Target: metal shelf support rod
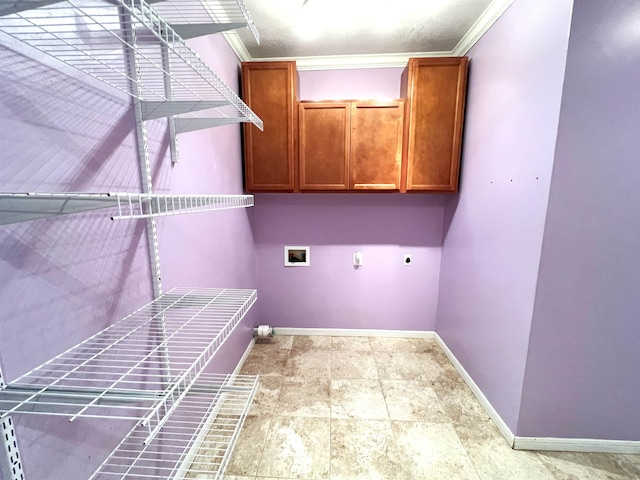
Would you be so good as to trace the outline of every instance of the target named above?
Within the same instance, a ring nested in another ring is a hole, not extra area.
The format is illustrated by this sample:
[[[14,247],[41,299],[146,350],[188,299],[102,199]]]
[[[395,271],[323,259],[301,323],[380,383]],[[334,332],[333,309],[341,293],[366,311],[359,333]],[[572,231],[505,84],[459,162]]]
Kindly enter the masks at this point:
[[[18,447],[16,434],[12,418],[8,416],[0,420],[0,434],[2,437],[2,451],[0,454],[0,473],[2,477],[8,480],[24,480],[24,474],[20,455]],[[3,379],[2,369],[0,364],[0,392],[6,386]]]

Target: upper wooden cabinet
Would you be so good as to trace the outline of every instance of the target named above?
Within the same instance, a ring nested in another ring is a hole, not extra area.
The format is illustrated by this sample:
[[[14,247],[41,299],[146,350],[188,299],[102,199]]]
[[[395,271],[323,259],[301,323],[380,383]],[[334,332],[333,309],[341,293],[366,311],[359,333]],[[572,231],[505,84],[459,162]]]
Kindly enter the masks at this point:
[[[301,191],[325,191],[372,190],[399,191],[400,184],[404,113],[404,102],[400,100],[387,101],[315,102],[299,102],[299,168],[300,176],[299,187]]]
[[[458,182],[468,62],[467,56],[453,58],[411,58],[402,76],[401,92],[407,99],[407,115],[405,127],[406,160],[403,165],[401,191],[457,192]]]
[[[251,124],[243,124],[244,139],[245,185],[248,191],[294,191],[296,187],[296,139],[297,113],[295,108],[298,91],[297,75],[295,62],[244,62],[242,66],[242,93],[244,102],[263,120],[264,126],[263,132]]]
[[[350,172],[351,188],[355,190],[383,190],[396,191],[400,190],[404,112],[404,102],[400,100],[390,101],[363,101],[351,103],[351,143]]]
[[[310,191],[349,190],[350,114],[350,104],[343,102],[299,102],[299,143],[300,147],[299,158],[299,187],[301,191]]]

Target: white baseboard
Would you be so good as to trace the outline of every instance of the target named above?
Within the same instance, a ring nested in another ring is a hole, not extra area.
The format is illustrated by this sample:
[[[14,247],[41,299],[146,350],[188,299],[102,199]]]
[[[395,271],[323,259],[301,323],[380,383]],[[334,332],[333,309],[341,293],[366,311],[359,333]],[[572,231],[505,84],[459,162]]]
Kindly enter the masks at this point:
[[[420,338],[431,339],[435,338],[435,332],[431,331],[385,330],[363,329],[341,329],[319,328],[299,328],[273,327],[277,335],[297,335],[320,336],[356,336],[379,337],[410,338]]]
[[[593,439],[551,438],[523,437],[515,436],[476,384],[438,334],[436,332],[435,337],[438,344],[447,356],[461,376],[477,398],[500,432],[513,449],[518,450],[558,451],[575,452],[593,452],[627,454],[640,454],[640,441],[605,440]]]
[[[520,437],[516,436],[513,448],[519,450],[556,451],[585,452],[624,454],[640,454],[640,441],[631,441],[591,439],[554,438]]]
[[[436,341],[478,400],[507,442],[514,449],[514,444],[515,436],[488,400],[474,381],[438,334],[435,334]]]
[[[640,441],[603,440],[599,439],[545,438],[515,436],[446,344],[436,332],[428,331],[379,330],[357,329],[298,328],[274,327],[277,335],[312,335],[335,336],[357,336],[435,339],[438,344],[476,397],[507,442],[513,449],[520,450],[615,453],[620,454],[640,454]],[[250,349],[255,342],[254,338],[242,360],[243,364]]]
[[[256,341],[256,337],[254,337],[248,345],[240,360],[239,360],[238,364],[232,373],[233,376],[238,375],[251,352],[252,349]]]

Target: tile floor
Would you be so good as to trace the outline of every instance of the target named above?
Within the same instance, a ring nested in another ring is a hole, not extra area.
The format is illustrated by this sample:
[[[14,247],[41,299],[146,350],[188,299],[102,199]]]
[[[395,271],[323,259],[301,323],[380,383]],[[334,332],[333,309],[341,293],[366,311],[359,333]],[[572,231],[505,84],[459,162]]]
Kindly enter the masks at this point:
[[[277,336],[271,339],[258,339],[242,369],[242,373],[260,375],[260,388],[240,436],[227,473],[227,480],[320,479],[548,480],[640,479],[640,455],[622,455],[530,452],[511,450],[445,355],[433,340],[361,337]]]

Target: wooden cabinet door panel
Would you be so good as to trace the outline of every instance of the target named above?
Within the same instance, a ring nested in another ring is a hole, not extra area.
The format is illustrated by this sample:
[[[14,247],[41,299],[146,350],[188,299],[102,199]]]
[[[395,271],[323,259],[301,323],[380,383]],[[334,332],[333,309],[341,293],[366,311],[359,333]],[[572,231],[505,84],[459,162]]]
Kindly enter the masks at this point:
[[[295,107],[297,86],[295,66],[295,62],[248,62],[242,64],[242,81],[243,101],[263,120],[264,128],[263,132],[250,123],[244,123],[244,151],[246,188],[250,191],[294,191],[296,172],[295,166],[296,154],[295,142],[296,112]]]
[[[299,170],[300,174],[299,187],[301,191],[312,191],[347,190],[349,186],[349,120],[350,114],[349,103],[336,102],[326,103],[310,103],[300,102],[299,107]]]
[[[408,81],[407,94],[409,103],[406,176],[406,191],[428,191],[457,192],[467,72],[467,57],[453,58],[410,59],[407,77]]]
[[[404,102],[400,101],[378,102],[354,102],[351,107],[351,153],[350,160],[351,182],[351,189],[358,190],[399,190],[400,186],[404,115]]]

